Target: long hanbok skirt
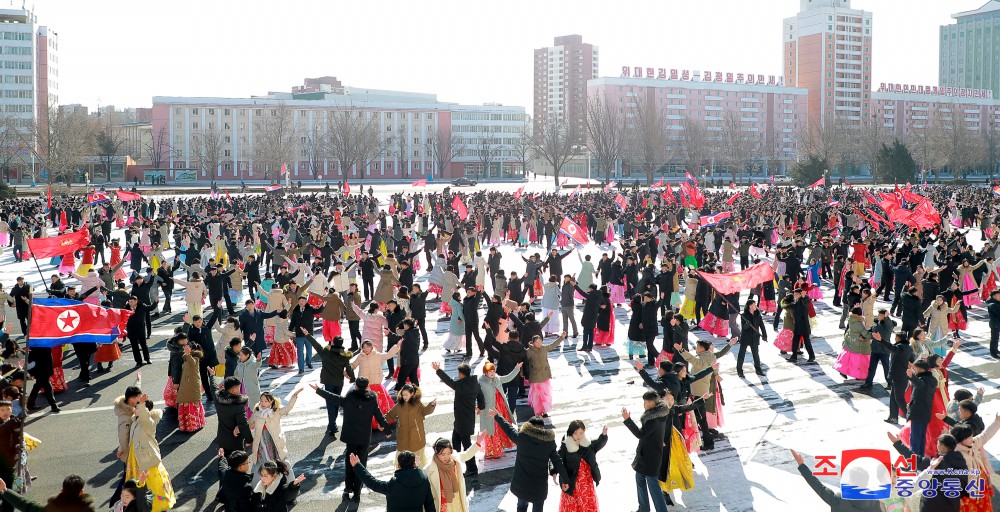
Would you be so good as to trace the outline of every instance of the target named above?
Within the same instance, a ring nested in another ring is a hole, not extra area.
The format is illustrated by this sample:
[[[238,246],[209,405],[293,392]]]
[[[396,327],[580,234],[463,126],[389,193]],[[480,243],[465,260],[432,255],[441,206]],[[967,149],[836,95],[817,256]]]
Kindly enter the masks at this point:
[[[444,350],[455,351],[460,350],[464,345],[465,334],[450,334],[447,339],[442,348],[446,349]]]
[[[74,257],[72,253],[68,253],[63,256],[59,268],[59,272],[63,274],[69,274],[75,272],[76,266]]]
[[[936,417],[936,414],[946,412],[946,408],[941,396],[941,391],[935,390],[932,406],[932,413],[931,418],[926,430],[925,441],[925,456],[930,457],[937,456],[937,440],[940,435],[948,430],[949,427],[941,420]],[[908,421],[897,436],[908,447],[912,446],[910,442],[910,434],[911,426]],[[909,402],[910,398],[910,393],[908,389],[905,397]]]
[[[718,337],[725,337],[729,335],[729,323],[728,319],[723,319],[708,312],[698,325],[708,332]]]
[[[163,390],[163,396],[166,407],[177,407],[177,391],[174,387],[174,385],[171,377],[168,376],[166,385]]]
[[[823,293],[818,284],[813,282],[812,275],[810,272],[807,272],[807,282],[811,285],[809,290],[807,293],[808,297],[815,300],[823,299]]]
[[[53,393],[58,393],[66,390],[67,386],[62,363],[63,359],[63,351],[64,345],[60,345],[52,348],[53,370],[53,375],[48,379],[52,388]]]
[[[610,294],[610,300],[612,304],[621,304],[626,302],[627,300],[625,292],[625,287],[621,285],[609,284],[608,286]]]
[[[516,446],[499,427],[494,427],[494,434],[486,436],[484,450],[486,459],[496,459],[501,457],[505,449]],[[496,412],[505,419],[508,423],[512,423],[512,419],[506,401],[498,390],[495,391],[496,397]]]
[[[953,331],[958,330],[965,330],[967,327],[967,322],[965,317],[960,310],[953,313],[948,314],[948,328]]]
[[[585,460],[581,460],[575,484],[574,492],[572,495],[565,493],[560,493],[560,499],[559,512],[599,512],[598,501],[596,497],[595,485],[589,464]]]
[[[93,363],[111,363],[118,360],[122,354],[118,342],[117,341],[107,344],[99,344],[93,359]]]
[[[552,406],[551,379],[540,383],[532,383],[528,395],[528,403],[532,408],[535,414],[539,416],[549,411]]]
[[[782,329],[778,335],[775,339],[774,344],[780,351],[786,352],[790,352],[792,348],[793,344],[793,331],[789,329]]]
[[[293,367],[297,362],[297,354],[295,344],[287,340],[282,342],[276,342],[272,344],[270,353],[267,364],[278,367]]]
[[[186,403],[178,404],[178,414],[179,430],[182,432],[193,432],[205,427],[205,412],[201,400],[193,403]]]
[[[322,322],[322,332],[324,340],[328,341],[332,341],[336,336],[340,336],[342,333],[342,329],[339,321],[332,321],[323,319]]]
[[[970,273],[966,273],[961,284],[963,291],[971,291],[979,287]],[[966,306],[967,307],[972,307],[983,302],[977,293],[969,293],[971,294],[964,295],[962,299]]]
[[[440,312],[444,315],[452,315],[452,309],[449,303],[449,300],[445,300],[447,299],[443,297],[440,303]]]
[[[368,390],[376,394],[379,410],[384,414],[388,412],[393,406],[395,404],[384,387],[381,383],[370,383]],[[378,423],[373,417],[372,422],[372,429],[376,431],[379,427]]]
[[[693,466],[681,435],[675,427],[668,425],[671,430],[670,457],[669,455],[670,466],[668,470],[668,481],[659,483],[661,490],[668,493],[674,490],[688,491],[695,487]]]
[[[560,310],[556,309],[555,310],[542,308],[542,318],[546,318],[550,312],[552,316],[543,328],[543,333],[548,334],[560,333]]]
[[[838,356],[836,361],[833,366],[835,370],[852,378],[862,380],[867,378],[870,360],[870,356],[851,352],[845,349]]]
[[[696,313],[696,301],[692,299],[684,297],[681,307],[679,311],[680,315],[686,319],[690,319],[695,317]]]
[[[275,340],[275,333],[276,327],[272,325],[265,325],[264,327],[265,341],[267,345],[272,345]]]
[[[607,332],[599,328],[595,327],[594,332],[594,344],[602,346],[611,346],[614,342],[615,321],[613,318],[610,322],[610,328]]]
[[[6,247],[9,240],[9,232],[0,232],[0,246]]]
[[[175,494],[172,487],[169,474],[161,462],[157,466],[150,468],[140,469],[134,453],[134,449],[130,445],[127,461],[125,479],[131,479],[138,480],[142,470],[147,473],[145,482],[147,488],[153,495],[151,512],[162,512],[172,508],[176,503]]]
[[[715,400],[715,413],[706,411],[706,422],[710,429],[716,429],[724,425],[723,410],[723,395],[721,382],[717,381],[716,390],[714,394],[710,399]]]
[[[775,300],[761,299],[759,305],[761,312],[773,314],[777,312],[777,304]]]
[[[995,273],[991,272],[985,282],[981,288],[980,298],[984,301],[989,299],[992,291],[998,289],[997,281]]]
[[[961,499],[961,512],[993,512],[992,500],[994,491],[989,478],[983,477],[985,480],[985,489],[981,498],[974,498],[970,496],[963,496]]]
[[[682,435],[684,440],[685,448],[688,453],[692,453],[700,450],[701,444],[701,437],[697,421],[695,420],[693,411],[685,412],[685,420],[684,431]]]

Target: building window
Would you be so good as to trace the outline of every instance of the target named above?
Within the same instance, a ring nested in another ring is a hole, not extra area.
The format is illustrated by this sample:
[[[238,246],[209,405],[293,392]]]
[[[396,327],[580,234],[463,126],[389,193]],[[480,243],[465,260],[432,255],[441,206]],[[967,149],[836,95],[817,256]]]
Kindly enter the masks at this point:
[[[199,109],[197,108],[193,108],[191,113],[193,114],[191,115],[198,115],[199,113]]]
[[[228,116],[230,115],[230,109],[224,109],[223,111],[223,115]]]
[[[215,115],[215,113],[214,109],[210,109],[212,108],[208,109],[208,115]]]

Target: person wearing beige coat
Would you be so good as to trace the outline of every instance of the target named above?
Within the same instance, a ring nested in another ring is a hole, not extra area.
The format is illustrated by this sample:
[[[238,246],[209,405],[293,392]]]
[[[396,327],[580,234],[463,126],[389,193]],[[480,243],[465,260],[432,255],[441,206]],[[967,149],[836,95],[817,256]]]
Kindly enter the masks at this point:
[[[1000,414],[998,414],[993,423],[978,435],[972,436],[971,428],[966,426],[966,431],[955,437],[958,442],[956,449],[964,457],[969,471],[978,471],[978,478],[985,478],[985,485],[990,487],[993,474],[993,469],[984,447],[986,443],[992,439],[1000,429]]]
[[[384,353],[376,351],[370,341],[367,340],[362,343],[362,350],[357,355],[350,365],[355,369],[357,377],[365,377],[372,383],[382,383],[385,378],[385,374],[382,369],[383,362],[395,356],[401,348],[403,344],[397,344],[388,351]]]
[[[455,453],[450,441],[442,438],[435,442],[433,458],[449,462],[444,464],[432,459],[423,469],[430,485],[436,511],[441,512],[443,508],[442,503],[442,482],[441,467],[450,467],[455,473],[458,488],[451,501],[447,502],[447,512],[470,512],[470,507],[466,491],[466,483],[463,474],[465,470],[465,462],[474,459],[485,439],[485,433],[481,431],[476,443],[463,452]]]
[[[427,464],[426,447],[427,443],[424,419],[436,410],[436,399],[425,405],[422,401],[422,391],[407,382],[400,390],[397,395],[396,403],[385,415],[386,421],[398,420],[398,425],[396,433],[397,441],[397,458],[399,452],[406,451],[413,452],[417,459],[417,466],[422,467]]]
[[[259,403],[255,406],[253,414],[248,423],[253,432],[253,438],[250,462],[254,466],[269,460],[279,460],[287,464],[288,460],[287,442],[282,429],[281,421],[283,417],[290,413],[296,402],[299,394],[303,388],[299,388],[294,391],[288,403],[282,407],[280,401],[268,393],[261,394]],[[274,452],[266,454],[262,453],[262,443],[265,439],[265,435],[269,437],[264,446],[270,445]]]

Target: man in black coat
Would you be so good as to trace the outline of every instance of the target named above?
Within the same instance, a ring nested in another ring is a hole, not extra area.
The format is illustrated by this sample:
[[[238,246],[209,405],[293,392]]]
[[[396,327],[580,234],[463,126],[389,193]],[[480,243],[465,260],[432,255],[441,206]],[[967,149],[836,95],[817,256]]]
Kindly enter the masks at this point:
[[[137,296],[133,295],[128,299],[128,308],[133,312],[126,322],[126,327],[127,337],[130,343],[134,359],[137,367],[141,367],[144,364],[151,364],[144,321],[145,314],[149,311],[151,305],[143,302]]]
[[[462,302],[462,313],[464,317],[466,348],[466,358],[472,358],[472,338],[475,338],[478,346],[480,359],[485,356],[485,348],[479,331],[480,326],[478,309],[482,301],[482,297],[474,285],[466,288],[466,295]]]
[[[332,393],[320,388],[315,384],[309,384],[321,397],[341,407],[344,411],[344,425],[341,439],[346,445],[344,453],[349,459],[351,455],[356,455],[362,464],[366,464],[372,433],[371,424],[373,417],[378,424],[380,432],[389,426],[379,408],[376,394],[368,390],[369,380],[360,376],[355,383],[355,388],[343,396]],[[361,480],[350,468],[345,468],[346,472],[344,498],[357,502],[360,500]]]
[[[503,256],[498,252],[496,247],[490,247],[489,251],[489,255],[487,259],[487,266],[491,280],[492,289],[496,294],[496,281],[495,277],[500,270],[500,262]]]
[[[420,350],[420,335],[413,319],[406,319],[401,322],[399,327],[396,332],[401,338],[399,355],[400,365],[396,385],[394,389],[398,392],[408,379],[415,386],[419,387],[418,374]]]
[[[644,411],[641,417],[641,428],[632,420],[627,409],[621,409],[625,425],[639,440],[632,466],[635,472],[636,489],[639,501],[639,511],[650,511],[649,495],[651,496],[653,506],[657,512],[666,511],[665,499],[657,481],[664,447],[663,442],[669,414],[669,407],[659,399],[659,395],[654,391],[646,391],[643,395],[643,403]]]
[[[921,300],[917,293],[916,287],[911,287],[903,293],[900,299],[899,313],[901,317],[901,331],[909,337],[912,333],[920,324],[924,309],[921,309]]]
[[[911,427],[911,448],[915,454],[924,454],[926,438],[926,431],[931,419],[933,398],[937,390],[937,380],[930,372],[931,365],[926,360],[917,360],[907,372],[911,385],[911,397],[907,410],[907,417],[910,421]]]
[[[227,457],[220,457],[220,466],[219,470],[223,475],[220,481],[220,487],[217,500],[223,504],[225,512],[248,512],[253,510],[251,503],[253,496],[253,488],[251,484],[254,474],[250,471],[248,454],[242,450],[236,450]]]
[[[658,307],[651,293],[647,292],[642,295],[641,326],[643,336],[647,349],[648,366],[653,367],[659,353],[655,345],[655,341],[658,334],[659,328],[657,320]]]
[[[27,284],[23,277],[18,277],[16,281],[16,285],[12,287],[9,293],[15,304],[16,315],[19,321],[23,336],[27,337],[28,331],[28,326],[27,322],[30,313],[32,296],[32,290],[31,285]]]
[[[893,424],[898,423],[899,411],[906,413],[907,407],[905,392],[908,382],[907,371],[909,366],[915,359],[915,354],[909,342],[909,338],[904,332],[895,334],[895,343],[891,346],[889,368],[889,381],[891,385],[889,408],[889,416],[885,421]]]
[[[889,373],[891,347],[890,342],[896,323],[889,316],[885,309],[880,309],[877,317],[871,329],[872,336],[871,343],[871,350],[868,373],[866,379],[859,389],[871,389],[876,371],[879,363],[882,365],[884,376],[888,386],[893,386]]]
[[[532,417],[517,430],[493,409],[488,414],[494,419],[498,427],[518,446],[509,490],[517,499],[517,512],[526,512],[530,503],[534,512],[541,512],[548,492],[549,463],[555,468],[553,474],[558,474],[562,491],[569,489],[569,479],[562,460],[558,454],[554,430],[546,429],[544,420],[538,416]]]
[[[199,360],[199,368],[201,376],[201,380],[206,396],[206,402],[212,402],[215,394],[215,385],[214,376],[208,370],[220,365],[212,336],[212,327],[218,319],[220,311],[216,307],[207,320],[198,315],[189,318],[191,323],[187,323],[188,315],[185,315],[185,323],[182,327],[182,332],[187,334],[189,342],[200,347],[204,354]]]
[[[222,457],[228,457],[238,450],[243,450],[250,445],[253,439],[253,434],[247,422],[246,414],[247,396],[240,394],[241,381],[238,377],[230,376],[223,381],[223,388],[217,395],[215,403],[217,422],[218,426],[216,441],[223,453]],[[220,470],[219,478],[222,483],[223,475]]]
[[[794,323],[792,352],[788,362],[797,362],[797,356],[800,343],[804,343],[807,352],[809,357],[807,362],[815,362],[815,355],[811,343],[811,327],[809,322],[808,305],[809,298],[799,289],[794,289],[793,294],[794,299],[793,312]]]
[[[387,511],[402,512],[435,512],[436,508],[428,479],[420,468],[416,468],[416,457],[411,451],[401,451],[396,460],[398,468],[390,480],[386,481],[375,479],[360,462],[360,458],[352,453],[349,458],[349,462],[357,476],[369,488],[378,493],[386,496]]]
[[[476,432],[476,424],[477,410],[485,409],[485,399],[478,381],[472,374],[471,367],[467,364],[461,364],[457,367],[458,379],[454,380],[441,369],[440,363],[433,361],[432,366],[443,383],[455,391],[454,412],[454,420],[452,438],[453,450],[461,451],[471,447],[471,438]],[[478,474],[478,468],[474,459],[467,461],[465,476],[473,476]]]
[[[245,301],[245,309],[241,313],[238,318],[243,337],[245,343],[252,348],[255,356],[261,353],[266,348],[266,344],[264,330],[264,320],[278,315],[279,311],[265,312],[256,309],[254,300],[249,299]]]
[[[234,273],[235,269],[227,270],[229,271],[220,272],[218,267],[213,266],[209,268],[204,280],[204,283],[209,295],[209,302],[213,309],[217,309],[222,301],[225,300],[227,306],[227,310],[230,315],[234,314],[234,309],[231,299],[226,291],[228,287],[229,276]]]
[[[297,300],[297,304],[291,313],[289,321],[289,329],[294,333],[297,355],[298,373],[303,375],[305,366],[312,370],[312,346],[308,341],[308,336],[313,336],[315,316],[323,311],[322,309],[314,307],[308,304],[308,299],[304,296],[299,296]]]
[[[582,351],[589,352],[593,349],[594,335],[594,329],[596,328],[598,315],[600,310],[600,306],[604,300],[603,294],[598,289],[596,284],[590,284],[588,291],[580,289],[576,280],[571,281],[575,290],[585,297],[584,303],[584,307],[581,319],[581,329],[583,330]]]
[[[307,338],[316,351],[317,356],[322,363],[320,381],[325,390],[336,395],[340,395],[343,389],[345,375],[352,383],[355,379],[355,374],[350,362],[353,355],[350,351],[344,349],[344,339],[339,335],[328,341],[327,347],[320,346],[322,345],[310,334]],[[339,430],[336,423],[339,412],[339,405],[327,402],[328,420],[327,434],[335,440],[336,434]]]
[[[258,293],[257,286],[261,283],[260,264],[254,255],[249,255],[244,265],[244,272],[246,277],[250,299],[256,299]]]
[[[987,305],[987,310],[989,318],[990,336],[990,353],[992,357],[1000,359],[1000,351],[998,351],[998,340],[1000,340],[1000,290],[992,290],[990,299],[986,301]]]

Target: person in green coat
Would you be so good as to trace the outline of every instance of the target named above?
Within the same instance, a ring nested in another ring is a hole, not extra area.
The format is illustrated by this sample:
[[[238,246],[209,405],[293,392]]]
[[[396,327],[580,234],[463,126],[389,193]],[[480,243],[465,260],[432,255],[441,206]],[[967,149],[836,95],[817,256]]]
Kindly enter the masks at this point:
[[[842,345],[843,349],[833,366],[845,379],[851,378],[861,380],[867,379],[871,350],[871,332],[865,327],[861,307],[854,307],[851,311]]]

